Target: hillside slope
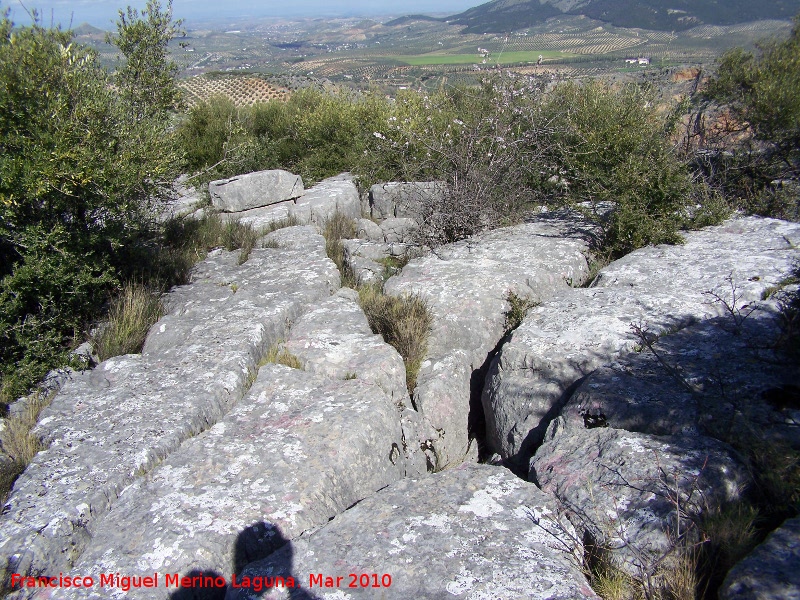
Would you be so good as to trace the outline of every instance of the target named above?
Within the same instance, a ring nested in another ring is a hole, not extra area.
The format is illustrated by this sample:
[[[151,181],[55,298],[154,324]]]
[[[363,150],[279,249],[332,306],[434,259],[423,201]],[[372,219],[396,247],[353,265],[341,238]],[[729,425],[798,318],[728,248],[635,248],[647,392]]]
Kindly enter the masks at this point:
[[[450,23],[466,25],[465,33],[499,33],[526,28],[563,14],[582,15],[618,26],[670,31],[684,30],[701,24],[722,25],[765,19],[789,19],[800,11],[800,0],[769,0],[759,3],[754,3],[743,0],[728,0],[724,3],[717,0],[670,0],[668,4],[660,0],[493,0],[447,19]]]

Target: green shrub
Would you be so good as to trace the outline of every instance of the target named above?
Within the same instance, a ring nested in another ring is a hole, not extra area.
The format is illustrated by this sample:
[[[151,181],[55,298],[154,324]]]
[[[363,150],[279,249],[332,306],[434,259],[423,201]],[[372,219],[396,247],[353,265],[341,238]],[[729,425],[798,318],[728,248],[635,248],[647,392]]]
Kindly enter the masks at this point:
[[[720,138],[712,148],[705,174],[714,185],[720,186],[737,206],[757,214],[797,220],[800,216],[800,191],[796,184],[800,169],[800,20],[796,20],[788,40],[761,43],[759,55],[755,55],[738,48],[726,52],[720,60],[716,76],[711,79],[701,102],[710,101],[730,114],[730,127],[724,129]]]
[[[113,75],[100,66],[95,53],[72,42],[70,33],[38,26],[14,28],[7,18],[0,20],[0,340],[0,391],[5,402],[24,393],[51,368],[66,361],[68,347],[89,322],[100,314],[106,297],[136,270],[141,250],[154,240],[153,200],[164,196],[179,164],[166,117],[171,69],[162,52],[171,34],[169,11],[162,13],[157,3],[150,2],[142,18],[130,12],[114,40],[122,51],[123,62]],[[139,93],[164,86],[163,93],[153,97]]]
[[[561,193],[570,203],[589,202],[593,204],[608,203],[615,208],[605,225],[605,248],[617,257],[644,245],[680,242],[678,231],[685,221],[686,207],[695,193],[689,170],[673,151],[665,130],[669,123],[656,112],[654,90],[633,85],[626,85],[617,90],[598,81],[585,84],[567,83],[559,85],[546,99],[543,114],[557,133],[550,147],[551,162],[558,168],[559,182],[563,182]]]

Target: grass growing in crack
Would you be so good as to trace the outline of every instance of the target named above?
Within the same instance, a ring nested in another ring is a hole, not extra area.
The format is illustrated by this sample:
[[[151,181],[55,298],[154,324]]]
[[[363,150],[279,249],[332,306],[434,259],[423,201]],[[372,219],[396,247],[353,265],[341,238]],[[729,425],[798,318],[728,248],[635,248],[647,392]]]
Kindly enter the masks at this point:
[[[97,335],[93,341],[96,352],[101,361],[114,356],[139,352],[143,346],[148,330],[164,313],[164,307],[159,294],[154,292],[143,285],[135,283],[129,283],[124,286],[119,296],[112,300],[109,312],[109,321],[107,326]]]
[[[506,335],[520,326],[528,312],[532,308],[539,305],[540,303],[518,295],[514,291],[509,291],[506,297],[509,307],[505,314],[504,335]]]
[[[424,300],[414,294],[398,297],[386,295],[379,286],[366,285],[359,288],[359,301],[372,330],[382,336],[386,342],[393,346],[403,358],[406,369],[406,381],[409,392],[412,393],[416,386],[416,379],[427,350],[428,339],[432,322],[432,316]]]
[[[259,367],[269,364],[280,364],[295,369],[304,370],[304,366],[298,357],[285,349],[283,341],[279,341],[270,348],[260,362]]]
[[[356,234],[356,225],[354,220],[337,211],[332,217],[327,220],[324,227],[323,234],[326,240],[326,254],[336,265],[340,273],[343,287],[351,287],[355,288],[357,283],[351,269],[347,265],[345,261],[344,248],[341,240],[355,238]]]
[[[0,444],[3,450],[11,460],[10,462],[0,462],[0,505],[4,504],[13,485],[17,478],[30,463],[33,458],[43,447],[39,439],[30,432],[35,425],[42,410],[51,403],[54,393],[38,391],[30,395],[25,401],[24,410],[7,419],[5,427],[0,434]]]

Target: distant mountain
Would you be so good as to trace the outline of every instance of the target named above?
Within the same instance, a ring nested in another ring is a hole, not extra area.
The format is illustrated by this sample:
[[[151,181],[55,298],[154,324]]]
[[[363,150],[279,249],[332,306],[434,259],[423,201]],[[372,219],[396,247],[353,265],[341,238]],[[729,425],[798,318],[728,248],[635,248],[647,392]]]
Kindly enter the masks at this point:
[[[415,14],[397,18],[386,23],[385,24],[386,26],[391,27],[398,26],[421,21],[429,21],[440,22],[444,19],[419,14]]]
[[[73,34],[77,36],[84,35],[102,34],[106,33],[103,30],[84,22],[72,29]]]
[[[800,12],[800,0],[764,0],[757,2],[750,0],[493,0],[447,19],[452,24],[466,25],[465,33],[500,33],[522,29],[539,24],[550,18],[564,14],[582,15],[621,27],[635,27],[654,30],[674,31],[687,29],[701,24],[726,25],[763,19],[789,19]]]

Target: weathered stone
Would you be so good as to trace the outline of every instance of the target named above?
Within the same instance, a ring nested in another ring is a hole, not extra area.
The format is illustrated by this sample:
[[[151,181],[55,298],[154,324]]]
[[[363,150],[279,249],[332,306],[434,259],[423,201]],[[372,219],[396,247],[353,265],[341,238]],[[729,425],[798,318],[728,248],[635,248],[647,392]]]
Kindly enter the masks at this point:
[[[300,223],[307,224],[311,223],[322,226],[337,212],[352,219],[358,219],[361,215],[360,201],[357,189],[351,178],[341,175],[322,181],[308,190],[289,207],[289,216],[297,219]]]
[[[732,568],[728,574],[720,590],[719,596],[721,600],[800,600],[800,529],[800,516],[786,521],[749,555]]]
[[[339,286],[339,273],[325,254],[323,238],[302,227],[283,234],[294,242],[281,249],[254,249],[248,261],[238,266],[238,252],[215,251],[194,269],[192,284],[174,289],[166,298],[171,310],[151,330],[141,355],[128,355],[107,360],[92,371],[72,375],[42,414],[35,431],[48,445],[19,478],[0,518],[0,560],[19,573],[56,573],[70,567],[80,555],[93,534],[97,521],[112,508],[122,490],[189,439],[219,421],[247,389],[249,376],[268,347],[286,335],[286,321],[295,320],[311,303],[326,297]]]
[[[720,226],[685,234],[686,241],[684,245],[651,247],[638,250],[604,268],[591,288],[565,291],[531,311],[491,366],[482,400],[487,420],[487,441],[490,447],[506,458],[513,457],[525,462],[542,439],[548,422],[557,415],[572,386],[595,369],[634,349],[638,342],[630,326],[638,322],[645,323],[653,334],[677,330],[704,319],[727,313],[725,305],[707,292],[713,292],[733,306],[732,289],[736,292],[736,311],[760,298],[763,292],[792,273],[794,263],[800,255],[800,225],[775,220],[751,217],[732,220]]]
[[[342,240],[343,247],[346,261],[354,256],[358,256],[369,259],[376,262],[382,260],[391,255],[390,245],[384,242],[375,242],[359,239],[353,239],[349,240]]]
[[[270,205],[300,197],[304,191],[303,183],[301,177],[282,170],[266,170],[237,176],[227,179],[213,181],[209,183],[209,191],[213,207],[224,212],[238,212]]]
[[[416,220],[409,218],[390,218],[383,221],[380,226],[385,241],[389,243],[397,242],[404,243],[412,243],[414,234],[417,228]]]
[[[427,302],[434,319],[426,358],[420,370],[413,399],[416,407],[439,433],[438,439],[419,441],[435,447],[436,463],[440,467],[461,463],[469,445],[469,418],[478,419],[479,406],[471,405],[470,398],[476,401],[482,385],[484,363],[504,334],[505,314],[508,309],[507,294],[511,291],[535,301],[544,300],[557,291],[568,288],[568,282],[579,283],[589,273],[584,254],[588,248],[588,239],[577,227],[581,223],[575,218],[559,218],[551,215],[536,221],[485,233],[474,238],[446,246],[427,256],[411,260],[400,274],[387,280],[385,291],[391,295],[417,294]]]
[[[620,357],[612,364],[598,369],[586,378],[561,411],[566,426],[577,432],[586,428],[603,426],[658,435],[708,435],[725,440],[745,440],[751,436],[800,447],[800,433],[791,415],[793,406],[778,406],[773,398],[800,378],[798,366],[782,358],[773,348],[780,335],[780,314],[774,302],[767,302],[738,325],[731,317],[721,317],[704,321],[652,342],[653,351],[646,349]]]
[[[385,268],[383,265],[372,260],[356,255],[351,255],[347,257],[346,263],[348,267],[352,272],[358,284],[376,283],[382,281]]]
[[[537,482],[543,490],[554,494],[564,507],[582,539],[591,539],[611,549],[620,566],[635,578],[651,571],[657,563],[671,548],[679,534],[676,509],[681,511],[681,527],[687,527],[687,520],[699,515],[705,507],[737,500],[750,480],[746,469],[732,458],[733,451],[726,445],[702,436],[656,436],[608,428],[596,428],[579,431],[564,426],[564,419],[559,417],[550,424],[545,442],[531,461],[530,479]]]
[[[292,200],[268,206],[256,208],[234,213],[220,213],[220,217],[223,222],[238,222],[244,225],[249,225],[256,230],[263,230],[281,221],[286,221],[289,217],[289,209],[293,204]]]
[[[376,242],[383,242],[385,241],[383,232],[380,226],[371,220],[369,219],[359,218],[356,225],[357,232],[356,236],[358,239]]]
[[[403,477],[405,471],[399,413],[393,401],[367,380],[335,380],[280,365],[263,366],[250,391],[225,417],[204,433],[184,442],[180,449],[170,455],[146,478],[140,478],[127,489],[105,519],[96,524],[93,538],[74,570],[98,578],[99,573],[179,573],[186,576],[190,571],[217,572],[229,579],[229,573],[240,572],[247,563],[267,556],[287,540],[320,525],[368,495]],[[131,590],[129,598],[168,598],[169,589]],[[71,592],[65,597],[93,597],[97,591]]]
[[[302,589],[271,588],[261,593],[246,589],[229,589],[228,600],[326,597],[335,598],[436,599],[454,597],[511,600],[522,598],[578,599],[596,598],[579,566],[580,547],[568,522],[561,518],[550,497],[503,469],[478,465],[464,465],[422,480],[405,479],[370,497],[310,535],[291,542],[271,556],[246,568],[239,578],[293,576]],[[375,572],[378,588],[372,587],[373,577],[365,587],[349,588],[351,572],[358,575]],[[324,579],[311,579],[319,574],[334,578],[326,588]]]
[[[410,406],[405,378],[405,368],[402,358],[394,348],[384,342],[380,335],[373,334],[366,318],[358,303],[358,293],[350,289],[342,289],[330,298],[314,306],[295,323],[285,344],[285,348],[300,359],[306,370],[319,373],[334,379],[356,378],[375,384],[398,405]]]
[[[370,189],[370,200],[371,216],[378,220],[382,220],[394,217],[409,217],[413,219],[420,214],[420,204],[427,198],[440,196],[443,191],[443,184],[439,182],[392,182],[390,183],[373,185]]]

